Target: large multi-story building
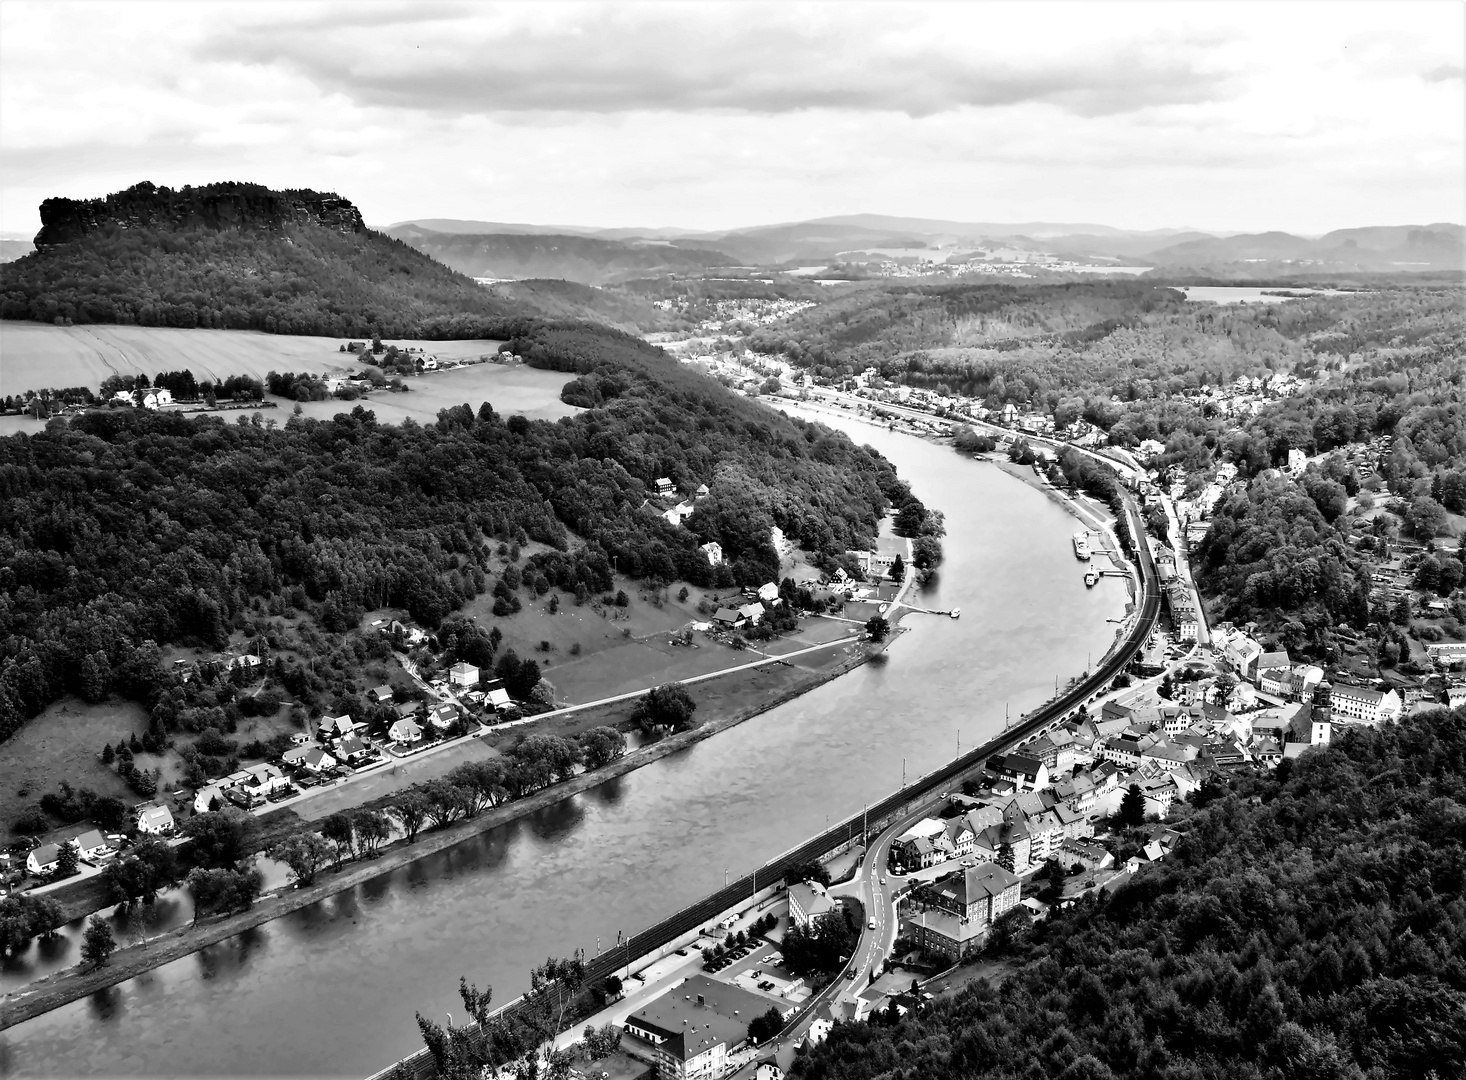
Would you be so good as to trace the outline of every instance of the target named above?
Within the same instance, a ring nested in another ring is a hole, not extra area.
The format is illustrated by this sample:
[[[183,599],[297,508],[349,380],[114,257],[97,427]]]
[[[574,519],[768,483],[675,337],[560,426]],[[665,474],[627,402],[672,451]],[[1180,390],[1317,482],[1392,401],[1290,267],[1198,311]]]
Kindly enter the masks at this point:
[[[1398,694],[1395,690],[1379,691],[1371,688],[1334,683],[1330,691],[1330,709],[1334,719],[1343,719],[1372,725],[1398,718],[1403,705]]]

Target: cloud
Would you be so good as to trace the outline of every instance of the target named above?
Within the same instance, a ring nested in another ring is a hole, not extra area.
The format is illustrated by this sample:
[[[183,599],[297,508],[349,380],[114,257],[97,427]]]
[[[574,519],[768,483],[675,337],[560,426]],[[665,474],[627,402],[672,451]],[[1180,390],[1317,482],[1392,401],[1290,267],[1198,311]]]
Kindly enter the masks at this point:
[[[1430,69],[1422,73],[1422,79],[1428,83],[1433,83],[1456,80],[1463,80],[1466,76],[1466,68],[1459,64],[1445,64]]]
[[[211,38],[201,48],[208,59],[284,69],[361,105],[448,114],[687,112],[737,111],[766,115],[813,110],[898,112],[917,118],[968,107],[999,107],[1039,101],[1080,116],[1114,115],[1155,105],[1207,101],[1224,92],[1229,74],[1199,65],[1200,48],[1176,49],[1176,42],[1064,43],[1040,55],[1011,48],[1001,18],[985,19],[986,34],[968,18],[912,20],[904,10],[761,8],[706,9],[660,6],[645,8],[550,9],[562,18],[478,17],[454,19],[449,12],[384,40],[377,26],[315,19],[286,27],[266,23]]]

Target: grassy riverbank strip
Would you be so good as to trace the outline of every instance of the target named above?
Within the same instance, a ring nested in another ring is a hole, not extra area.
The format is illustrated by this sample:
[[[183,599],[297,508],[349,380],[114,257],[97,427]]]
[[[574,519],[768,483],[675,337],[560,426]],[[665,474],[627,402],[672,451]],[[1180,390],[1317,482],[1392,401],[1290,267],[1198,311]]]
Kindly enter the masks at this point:
[[[879,650],[864,648],[832,669],[796,683],[778,697],[633,750],[612,763],[522,799],[487,810],[476,817],[445,829],[420,834],[415,845],[399,841],[372,860],[354,863],[306,888],[291,889],[262,897],[247,911],[206,920],[118,950],[103,968],[74,968],[42,978],[7,996],[0,1004],[1,1031],[327,898],[450,847],[483,832],[527,816],[684,749],[803,694],[860,666]]]

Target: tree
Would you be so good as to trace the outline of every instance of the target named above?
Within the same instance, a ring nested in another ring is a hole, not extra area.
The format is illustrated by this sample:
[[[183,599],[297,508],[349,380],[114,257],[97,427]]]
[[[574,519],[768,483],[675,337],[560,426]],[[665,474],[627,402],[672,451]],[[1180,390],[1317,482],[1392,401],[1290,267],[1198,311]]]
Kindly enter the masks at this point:
[[[887,619],[879,615],[871,617],[865,624],[865,629],[870,640],[877,643],[883,642],[890,632],[890,625]]]
[[[263,884],[263,877],[258,870],[250,869],[241,871],[224,868],[211,868],[197,867],[189,873],[185,883],[195,906],[194,921],[206,915],[247,909],[259,894]]]
[[[748,1025],[748,1037],[755,1045],[760,1045],[778,1036],[784,1026],[784,1021],[778,1009],[771,1006],[766,1012],[756,1017]]]
[[[785,875],[785,883],[789,886],[812,881],[827,887],[831,882],[831,876],[829,870],[821,863],[817,861],[810,861],[790,868]]]
[[[338,811],[328,816],[322,823],[321,836],[333,845],[335,867],[339,869],[345,856],[355,858],[355,847],[356,835],[352,818],[346,811]]]
[[[889,576],[893,581],[900,582],[904,580],[905,572],[905,564],[901,555],[897,554],[892,562],[889,572]]]
[[[389,810],[403,828],[406,840],[410,844],[415,843],[418,834],[430,814],[430,804],[425,795],[416,787],[399,794],[390,805]]]
[[[600,768],[621,757],[626,753],[626,737],[614,727],[600,726],[582,733],[579,738],[587,770]]]
[[[637,704],[631,717],[645,729],[657,727],[667,727],[679,731],[692,727],[692,718],[698,706],[681,682],[673,682],[653,688]]]
[[[1010,842],[1004,841],[1000,845],[995,862],[1004,869],[1012,873],[1015,868],[1015,857],[1013,848]]]
[[[1144,796],[1138,784],[1131,784],[1122,798],[1118,816],[1120,824],[1124,827],[1137,827],[1143,824],[1145,819],[1145,801]]]
[[[103,919],[94,917],[89,923],[84,933],[81,954],[83,961],[95,967],[103,967],[117,946],[110,925]]]
[[[472,806],[472,800],[461,788],[445,779],[440,778],[426,782],[421,790],[427,803],[428,813],[437,827],[443,828],[467,816]]]
[[[255,817],[230,809],[196,815],[185,823],[183,831],[192,838],[191,851],[194,861],[200,866],[207,868],[233,867],[251,854],[259,831],[258,821]]]
[[[362,856],[366,858],[374,858],[379,848],[391,836],[391,824],[386,814],[380,811],[365,809],[354,812],[353,821]]]
[[[312,830],[307,829],[287,837],[270,850],[270,857],[285,863],[295,875],[299,886],[308,886],[314,882],[318,870],[332,856],[335,849],[319,834]]]
[[[1412,499],[1406,514],[1406,521],[1413,535],[1422,540],[1428,541],[1444,530],[1448,520],[1447,510],[1438,502],[1426,494]]]
[[[70,877],[78,873],[79,867],[79,852],[75,843],[68,841],[60,845],[57,857],[57,867],[52,876],[56,880]]]

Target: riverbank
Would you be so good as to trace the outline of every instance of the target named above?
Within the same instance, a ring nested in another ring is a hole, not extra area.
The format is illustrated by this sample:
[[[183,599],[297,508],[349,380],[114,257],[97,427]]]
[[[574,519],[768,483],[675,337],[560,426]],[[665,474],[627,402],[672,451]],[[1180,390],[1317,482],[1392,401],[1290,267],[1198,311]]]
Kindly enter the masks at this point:
[[[248,911],[206,920],[118,950],[105,967],[85,970],[74,968],[42,978],[7,996],[0,1004],[0,1031],[107,988],[391,872],[489,830],[514,822],[682,750],[791,700],[858,667],[885,651],[894,637],[879,647],[865,646],[828,671],[810,673],[773,698],[708,721],[695,728],[640,747],[608,765],[522,799],[489,810],[472,819],[443,830],[420,834],[415,844],[398,841],[373,860],[351,864],[306,888],[294,888],[261,897]]]

